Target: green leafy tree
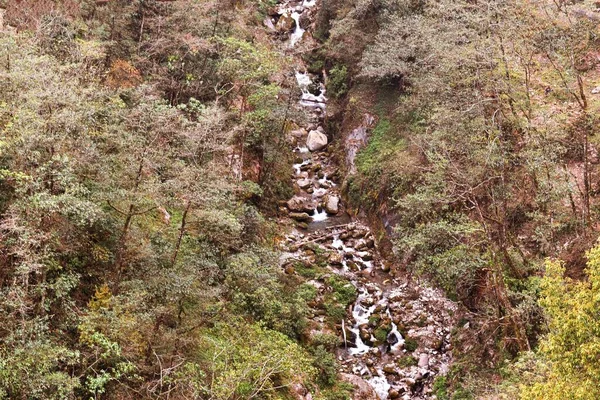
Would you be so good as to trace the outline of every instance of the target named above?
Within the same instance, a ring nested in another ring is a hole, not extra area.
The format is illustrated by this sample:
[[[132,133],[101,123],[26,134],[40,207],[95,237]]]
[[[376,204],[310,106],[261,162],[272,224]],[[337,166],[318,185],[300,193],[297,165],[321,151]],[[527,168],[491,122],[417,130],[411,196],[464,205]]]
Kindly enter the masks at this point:
[[[521,398],[529,400],[540,399],[554,400],[563,399],[576,399],[580,400],[597,399],[600,395],[600,389],[597,384],[600,378],[600,368],[598,361],[600,354],[600,323],[597,316],[600,311],[600,247],[596,247],[588,252],[587,280],[579,282],[564,277],[565,271],[564,265],[557,261],[546,261],[546,276],[542,279],[540,302],[548,316],[549,332],[540,345],[539,356],[543,363],[538,367],[539,381],[523,389]]]

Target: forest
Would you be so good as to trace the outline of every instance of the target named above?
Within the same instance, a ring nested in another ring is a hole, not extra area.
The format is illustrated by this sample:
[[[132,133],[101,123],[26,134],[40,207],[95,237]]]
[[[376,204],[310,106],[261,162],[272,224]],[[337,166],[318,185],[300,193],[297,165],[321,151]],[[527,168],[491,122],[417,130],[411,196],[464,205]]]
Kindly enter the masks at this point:
[[[191,400],[425,400],[600,400],[600,140],[595,134],[600,121],[600,3],[589,0],[0,0],[0,400],[118,400],[122,399]]]

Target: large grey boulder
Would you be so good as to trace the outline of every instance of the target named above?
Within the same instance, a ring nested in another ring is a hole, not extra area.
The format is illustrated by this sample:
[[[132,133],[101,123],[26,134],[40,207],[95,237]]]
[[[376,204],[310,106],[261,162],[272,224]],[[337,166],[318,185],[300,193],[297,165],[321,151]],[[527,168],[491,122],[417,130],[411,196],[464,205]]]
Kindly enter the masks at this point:
[[[328,214],[332,214],[334,215],[338,213],[339,211],[339,201],[340,203],[339,197],[333,195],[329,195],[325,197],[324,202],[324,206],[325,210]]]
[[[321,150],[327,146],[328,142],[327,136],[322,132],[315,130],[309,132],[307,139],[307,148],[312,152]]]

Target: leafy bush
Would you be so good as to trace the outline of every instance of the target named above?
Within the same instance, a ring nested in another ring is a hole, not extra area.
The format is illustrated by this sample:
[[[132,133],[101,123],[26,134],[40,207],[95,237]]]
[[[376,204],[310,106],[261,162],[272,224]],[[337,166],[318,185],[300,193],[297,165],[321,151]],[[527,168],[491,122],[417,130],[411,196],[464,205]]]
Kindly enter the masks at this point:
[[[239,320],[219,324],[209,331],[205,332],[201,338],[201,350],[199,361],[203,360],[209,368],[205,375],[207,377],[205,382],[198,382],[197,386],[202,388],[204,393],[217,400],[228,400],[234,398],[257,399],[292,382],[310,382],[314,377],[316,372],[312,364],[311,357],[296,343],[281,333],[267,329],[258,325],[249,325]]]
[[[327,82],[327,93],[331,96],[338,99],[344,96],[348,91],[348,82],[349,80],[347,67],[337,65],[330,70]]]

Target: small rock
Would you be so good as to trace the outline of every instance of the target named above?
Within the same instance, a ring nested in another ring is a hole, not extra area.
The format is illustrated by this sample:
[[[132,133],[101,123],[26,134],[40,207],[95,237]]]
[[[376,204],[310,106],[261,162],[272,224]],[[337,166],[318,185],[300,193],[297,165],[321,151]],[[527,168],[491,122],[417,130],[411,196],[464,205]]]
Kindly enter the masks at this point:
[[[428,367],[429,363],[429,358],[428,354],[424,353],[422,353],[419,358],[418,365],[418,367],[423,368],[424,368]]]
[[[367,253],[364,254],[360,257],[365,261],[369,261],[373,260],[373,256],[372,254],[367,252]]]
[[[332,253],[329,257],[329,263],[332,265],[342,265],[343,259],[343,255],[338,253]]]
[[[289,275],[293,275],[295,273],[295,269],[293,265],[289,264],[285,267],[285,273]]]
[[[290,132],[290,135],[293,137],[297,138],[301,138],[307,135],[307,131],[303,128],[299,129],[297,129]]]
[[[397,374],[396,368],[394,364],[390,363],[391,364],[387,364],[383,367],[383,371],[387,374]]]

